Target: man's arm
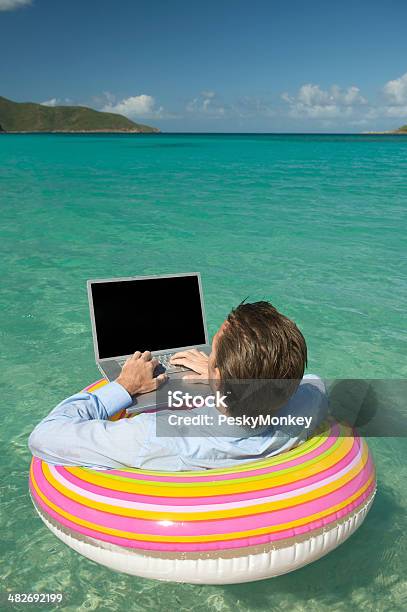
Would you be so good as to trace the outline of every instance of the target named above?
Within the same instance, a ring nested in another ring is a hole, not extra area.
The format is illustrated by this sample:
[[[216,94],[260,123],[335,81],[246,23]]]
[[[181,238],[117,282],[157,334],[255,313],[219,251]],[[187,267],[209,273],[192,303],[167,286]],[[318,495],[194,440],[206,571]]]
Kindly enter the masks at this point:
[[[92,467],[119,467],[136,465],[139,454],[143,452],[144,441],[148,440],[151,420],[139,418],[135,424],[128,419],[111,422],[107,419],[132,403],[131,395],[154,390],[167,378],[162,375],[154,379],[153,374],[156,363],[148,352],[142,354],[137,351],[126,363],[117,381],[109,384],[92,393],[84,392],[72,396],[61,403],[35,428],[29,439],[29,447],[32,454],[50,463],[66,465],[82,465]]]
[[[82,465],[90,467],[117,467],[132,464],[132,457],[136,451],[135,440],[128,439],[130,432],[126,419],[112,423],[106,419],[132,403],[131,397],[119,383],[111,383],[93,393],[80,393],[69,397],[52,410],[50,414],[42,420],[32,432],[29,439],[28,444],[32,454],[50,463],[65,465]]]

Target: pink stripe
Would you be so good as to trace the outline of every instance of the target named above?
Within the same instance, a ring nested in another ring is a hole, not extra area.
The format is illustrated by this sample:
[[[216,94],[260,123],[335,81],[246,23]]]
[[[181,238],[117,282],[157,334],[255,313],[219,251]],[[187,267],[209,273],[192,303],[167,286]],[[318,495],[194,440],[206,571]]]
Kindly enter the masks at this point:
[[[99,384],[103,381],[105,381],[105,379],[103,378],[95,382],[94,382],[86,387],[85,386],[84,391],[89,391],[94,387]],[[106,382],[107,384],[107,381]]]
[[[230,503],[216,504],[206,505],[182,506],[184,505],[171,506],[171,512],[188,512],[192,515],[199,512],[230,510],[236,508],[243,508],[252,509],[251,515],[255,512],[257,506],[269,502],[301,496],[309,492],[325,486],[337,480],[353,469],[360,462],[362,454],[362,448],[348,465],[322,480],[287,492],[277,493],[272,488],[273,494],[261,499],[250,500],[250,504],[245,501],[236,501],[232,504]],[[117,508],[119,514],[119,508],[124,508],[141,511],[151,511],[156,512],[161,510],[160,505],[154,504],[140,503],[136,501],[131,501],[119,499],[113,499],[107,496],[87,492],[86,500],[92,500],[98,503],[109,504]],[[63,486],[77,494],[83,496],[83,490],[67,480],[56,470],[55,466],[48,466],[53,477]],[[168,507],[165,511],[169,512]]]
[[[255,476],[280,471],[286,468],[302,464],[320,455],[331,447],[337,440],[339,431],[339,427],[336,423],[326,440],[320,447],[298,457],[280,464],[251,470],[246,472],[232,472],[224,474],[211,474],[210,468],[205,475],[190,475],[182,477],[171,474],[167,476],[151,474],[143,474],[122,470],[109,470],[109,474],[124,476],[127,478],[163,482],[197,482],[229,480],[236,478]]]
[[[180,497],[150,496],[142,494],[122,492],[92,484],[78,478],[60,466],[56,466],[56,471],[62,475],[66,480],[82,489],[84,496],[88,492],[100,495],[107,495],[113,499],[119,499],[132,502],[149,503],[159,506],[178,506],[176,505],[195,506],[196,504],[209,505],[216,503],[232,503],[262,498],[269,496],[271,490],[276,494],[284,493],[305,486],[315,483],[334,474],[338,471],[342,469],[352,461],[359,451],[360,445],[360,440],[355,438],[352,448],[346,456],[336,464],[327,469],[308,477],[295,482],[275,487],[270,486],[264,490],[258,491],[243,492],[236,494],[228,494],[205,497]]]
[[[134,533],[157,535],[170,534],[174,536],[181,535],[188,535],[192,536],[201,535],[220,534],[238,531],[245,531],[255,528],[267,527],[304,518],[308,515],[326,510],[356,493],[365,482],[371,473],[372,465],[369,457],[368,463],[357,476],[341,488],[318,499],[282,509],[250,516],[206,521],[181,522],[171,521],[171,515],[167,515],[171,525],[162,524],[167,521],[164,511],[162,521],[153,521],[139,518],[123,517],[84,506],[62,495],[50,486],[38,466],[34,466],[35,475],[38,485],[48,499],[71,514],[80,518],[106,527]]]
[[[326,526],[335,521],[345,517],[351,512],[366,501],[374,493],[376,483],[372,483],[368,490],[357,499],[340,511],[331,514],[323,519],[312,521],[303,526],[284,530],[276,533],[224,541],[200,543],[148,542],[133,540],[105,534],[80,526],[62,517],[42,502],[31,485],[31,493],[39,506],[59,523],[75,532],[81,533],[93,538],[118,545],[136,549],[181,552],[205,551],[244,548],[250,546],[261,545],[301,535]]]

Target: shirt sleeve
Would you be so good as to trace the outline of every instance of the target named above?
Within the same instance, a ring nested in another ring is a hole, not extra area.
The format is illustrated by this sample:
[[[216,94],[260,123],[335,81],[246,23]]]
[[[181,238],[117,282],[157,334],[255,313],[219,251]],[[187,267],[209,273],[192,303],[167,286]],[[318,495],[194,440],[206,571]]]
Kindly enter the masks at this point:
[[[111,416],[132,404],[132,398],[120,384],[113,382],[91,393],[83,392],[70,397],[59,404],[39,423],[30,436],[28,444],[32,454],[49,463],[63,465],[80,465],[88,467],[105,467],[118,468],[136,465],[138,455],[146,452],[144,445],[148,437],[151,424],[148,419],[123,419],[113,422],[106,420]]]

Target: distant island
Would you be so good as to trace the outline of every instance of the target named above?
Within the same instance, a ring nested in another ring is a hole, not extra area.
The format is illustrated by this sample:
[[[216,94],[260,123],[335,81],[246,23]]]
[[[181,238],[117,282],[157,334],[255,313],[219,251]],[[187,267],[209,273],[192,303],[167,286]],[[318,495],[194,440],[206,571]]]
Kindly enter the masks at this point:
[[[399,135],[407,135],[407,124],[403,126],[394,130],[382,131],[374,131],[362,132],[365,134],[370,134]]]
[[[81,106],[57,106],[51,107],[31,102],[23,103],[15,102],[0,96],[0,133],[39,133],[43,132],[66,133],[107,133],[111,132],[130,133],[157,133],[161,131],[156,128],[134,122],[119,114],[103,112]]]

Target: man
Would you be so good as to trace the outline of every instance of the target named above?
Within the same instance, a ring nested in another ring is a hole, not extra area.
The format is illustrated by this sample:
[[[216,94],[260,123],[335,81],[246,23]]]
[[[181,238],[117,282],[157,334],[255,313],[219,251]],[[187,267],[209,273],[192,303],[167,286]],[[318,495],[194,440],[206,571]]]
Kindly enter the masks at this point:
[[[245,409],[242,400],[228,402],[227,408],[218,408],[231,416],[239,416],[246,410],[252,416],[263,414],[307,416],[312,418],[312,428],[293,432],[273,426],[259,428],[235,427],[231,436],[212,428],[207,435],[198,435],[191,430],[181,428],[172,436],[163,437],[158,434],[157,419],[168,418],[169,410],[158,413],[144,413],[133,418],[109,421],[110,417],[132,404],[132,396],[151,391],[165,384],[166,374],[153,377],[157,363],[148,352],[137,352],[127,360],[118,379],[91,393],[83,392],[70,397],[57,406],[33,431],[28,442],[32,453],[50,463],[110,468],[135,467],[156,470],[178,470],[227,467],[235,463],[271,456],[294,447],[308,437],[325,415],[327,404],[324,386],[321,380],[314,376],[303,376],[307,360],[307,350],[305,340],[295,323],[280,313],[269,302],[254,303],[243,303],[231,312],[214,337],[210,357],[196,350],[175,354],[172,359],[174,364],[183,365],[193,370],[185,377],[200,381],[209,380],[214,389],[226,389],[229,381],[266,380],[287,382],[283,392],[285,403],[266,408],[263,403],[249,402]],[[204,410],[213,416],[220,413],[215,406]]]

